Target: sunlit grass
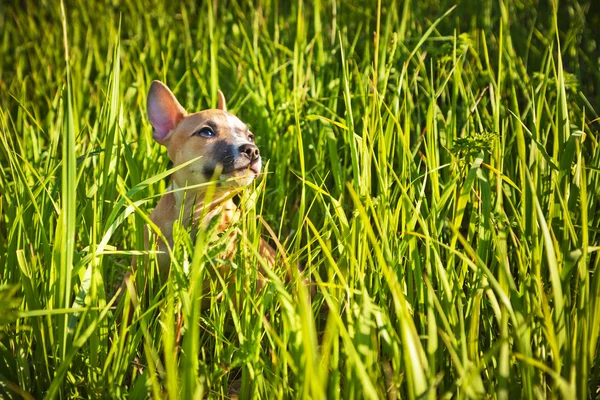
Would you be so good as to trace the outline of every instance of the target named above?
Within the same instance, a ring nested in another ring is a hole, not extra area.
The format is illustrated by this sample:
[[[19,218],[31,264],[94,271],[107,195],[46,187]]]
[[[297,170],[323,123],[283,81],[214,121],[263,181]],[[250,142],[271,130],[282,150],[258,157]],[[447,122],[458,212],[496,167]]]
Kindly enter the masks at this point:
[[[201,6],[127,0],[120,4],[78,3],[28,2],[0,7],[0,398],[218,398],[237,394],[241,398],[597,398],[600,381],[600,256],[600,152],[598,148],[600,84],[600,44],[595,36],[600,16],[593,1],[425,1],[208,2]],[[166,187],[170,172],[165,150],[153,142],[145,108],[146,93],[153,78],[165,81],[189,111],[217,106],[217,88],[226,94],[230,110],[251,126],[267,165],[261,178],[237,199],[244,216],[236,225],[240,245],[232,262],[219,259],[226,242],[209,233],[194,238],[177,225],[169,280],[162,282],[152,253],[144,248],[144,226],[153,227],[148,216]],[[278,249],[278,265],[269,269],[256,250],[261,236]],[[262,291],[256,290],[259,265],[270,280]],[[119,288],[135,257],[136,271],[129,286]],[[225,263],[234,279],[221,275]]]

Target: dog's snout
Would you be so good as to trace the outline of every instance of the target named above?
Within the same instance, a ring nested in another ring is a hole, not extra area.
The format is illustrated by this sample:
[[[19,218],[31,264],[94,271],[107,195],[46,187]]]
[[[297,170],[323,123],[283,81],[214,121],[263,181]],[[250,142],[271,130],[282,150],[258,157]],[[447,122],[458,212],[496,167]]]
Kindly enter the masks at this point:
[[[239,147],[239,150],[240,154],[247,156],[249,160],[253,161],[259,158],[260,155],[258,147],[256,145],[249,143],[247,143]]]

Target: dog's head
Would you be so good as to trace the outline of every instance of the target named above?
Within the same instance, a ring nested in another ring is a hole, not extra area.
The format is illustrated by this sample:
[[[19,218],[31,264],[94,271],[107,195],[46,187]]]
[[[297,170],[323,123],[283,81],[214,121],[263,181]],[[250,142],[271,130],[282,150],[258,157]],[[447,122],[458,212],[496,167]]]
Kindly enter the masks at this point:
[[[182,107],[168,87],[158,81],[153,81],[147,97],[147,111],[153,130],[153,138],[167,148],[169,156],[175,167],[200,156],[202,157],[175,172],[172,177],[178,186],[203,184],[213,179],[220,180],[219,187],[226,190],[232,190],[249,185],[261,171],[261,159],[259,151],[254,142],[254,136],[245,124],[235,116],[227,112],[224,95],[219,91],[219,105],[217,109],[210,109],[190,114]]]

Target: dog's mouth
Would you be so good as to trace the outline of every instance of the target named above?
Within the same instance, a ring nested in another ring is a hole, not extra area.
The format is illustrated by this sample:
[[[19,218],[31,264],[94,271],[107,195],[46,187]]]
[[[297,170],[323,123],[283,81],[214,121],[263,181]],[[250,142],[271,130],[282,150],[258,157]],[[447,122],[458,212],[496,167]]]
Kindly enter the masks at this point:
[[[222,174],[232,174],[250,171],[256,175],[259,175],[260,171],[260,158],[257,159],[250,162],[246,165],[242,167],[236,168],[227,169],[222,171]]]

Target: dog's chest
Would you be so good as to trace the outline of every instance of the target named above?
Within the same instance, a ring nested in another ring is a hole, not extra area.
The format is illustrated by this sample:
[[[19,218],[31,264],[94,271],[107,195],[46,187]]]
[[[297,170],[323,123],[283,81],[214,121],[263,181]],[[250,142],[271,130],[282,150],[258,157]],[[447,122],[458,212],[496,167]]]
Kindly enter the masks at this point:
[[[188,201],[179,201],[173,193],[167,193],[161,199],[150,217],[153,222],[159,227],[167,242],[172,247],[174,243],[173,236],[173,226],[180,217],[183,206],[183,226],[190,228],[192,236],[194,239],[200,230],[204,231],[209,230],[213,233],[219,234],[224,232],[237,220],[238,210],[234,202],[230,199],[223,201],[218,201],[208,204],[201,203],[196,201],[192,198],[188,198]],[[221,258],[231,258],[235,252],[237,245],[237,235],[234,229],[227,234],[225,250]],[[169,263],[169,258],[166,254],[162,257],[158,257],[161,267],[167,267]],[[166,251],[166,245],[163,241],[159,239],[159,250]],[[211,224],[217,223],[216,227]],[[213,237],[208,239],[212,241]]]

